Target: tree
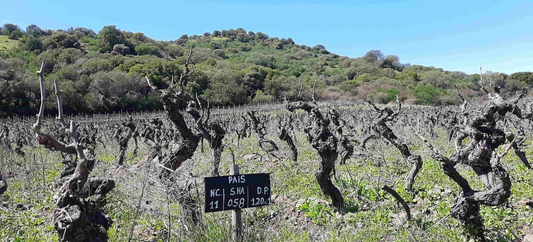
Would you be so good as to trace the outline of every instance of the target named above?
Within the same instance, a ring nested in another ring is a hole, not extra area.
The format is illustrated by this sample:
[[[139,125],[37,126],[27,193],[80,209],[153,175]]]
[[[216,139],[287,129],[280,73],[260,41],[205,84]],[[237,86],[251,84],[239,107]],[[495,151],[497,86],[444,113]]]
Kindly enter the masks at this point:
[[[264,92],[269,95],[273,96],[278,99],[281,99],[290,88],[291,85],[295,85],[298,81],[295,77],[277,76],[277,77],[270,79],[265,80],[264,83]]]
[[[11,32],[8,37],[10,39],[17,40],[23,36],[22,32],[18,29],[16,30]]]
[[[63,31],[58,31],[54,33],[53,33],[50,38],[59,46],[66,48],[77,48],[80,46],[77,39],[74,35],[70,35]]]
[[[318,51],[319,50],[326,50],[325,46],[321,45],[322,44],[318,44],[316,45],[311,49],[316,50]]]
[[[5,25],[4,23],[3,30],[4,31],[3,34],[5,35],[9,35],[13,32],[19,30],[20,32],[20,30],[19,26],[9,23],[6,23]]]
[[[172,59],[180,57],[184,55],[184,50],[181,46],[173,44],[166,46],[164,50],[169,56]]]
[[[452,79],[451,76],[443,72],[435,70],[436,71],[422,72],[420,76],[423,85],[430,85],[434,86],[438,88],[449,88],[453,87]]]
[[[37,37],[46,35],[45,34],[45,32],[40,28],[37,25],[33,24],[26,27],[26,32],[28,35],[32,35]]]
[[[294,46],[295,43],[292,38],[287,38],[289,39],[282,38],[281,41],[283,44],[284,45]],[[325,47],[324,48],[325,50]]]
[[[249,73],[245,75],[245,76],[240,82],[241,85],[244,86],[247,91],[247,96],[248,96],[252,99],[254,98],[257,90],[260,90],[264,88],[264,80],[266,76],[259,73],[259,72],[253,71]]]
[[[115,25],[111,25],[113,26],[104,26],[102,30],[98,33],[98,36],[103,45],[103,51],[106,52],[110,52],[116,44],[125,44],[127,43],[125,38],[121,30],[117,29]]]
[[[130,50],[131,49],[123,44],[117,44],[113,46],[113,49],[112,54],[122,55],[126,55],[129,54]]]
[[[42,41],[43,47],[46,50],[54,49],[58,47],[59,44],[54,40],[51,38],[47,38]]]
[[[181,37],[177,40],[176,41],[177,44],[182,45],[186,43],[187,43],[188,39],[189,41],[189,36],[186,34],[181,35],[183,36],[179,36]]]
[[[261,32],[257,32],[255,36],[256,39],[259,40],[265,40],[269,38],[270,37],[266,34]]]
[[[74,35],[67,35],[65,39],[61,42],[59,43],[62,47],[67,48],[79,48],[80,46],[80,45],[77,39]]]
[[[135,75],[114,71],[109,72],[99,72],[91,76],[92,81],[90,85],[90,91],[94,96],[99,97],[99,102],[93,104],[93,108],[97,111],[123,109],[132,111],[135,110],[141,110],[146,101],[146,97],[142,95],[140,90],[142,86],[141,78]]]
[[[77,27],[79,28],[75,28],[73,32],[74,36],[79,39],[85,36],[87,36],[93,38],[97,36],[97,35],[93,30],[85,28]]]
[[[211,81],[209,89],[207,89],[204,95],[210,100],[216,103],[223,104],[244,104],[250,102],[247,96],[248,92],[243,86],[238,84],[237,81],[239,78],[236,74],[231,71],[227,70],[219,70],[211,77]]]
[[[50,38],[55,41],[55,42],[59,44],[60,43],[67,38],[68,34],[63,31],[57,31],[53,33]]]
[[[371,50],[366,53],[365,56],[362,57],[366,62],[374,64],[378,64],[383,60],[384,56],[381,52],[380,50]]]
[[[239,40],[241,42],[246,43],[244,42],[249,42],[250,39],[249,38],[247,34],[245,33],[241,33],[237,34],[237,40]]]
[[[134,33],[132,37],[133,43],[134,45],[138,45],[138,44],[146,42],[146,41],[150,39],[147,37],[142,33],[135,33],[135,35]]]
[[[380,68],[388,68],[400,71],[403,69],[403,65],[400,63],[399,58],[398,56],[394,55],[388,55],[383,61],[380,65]]]

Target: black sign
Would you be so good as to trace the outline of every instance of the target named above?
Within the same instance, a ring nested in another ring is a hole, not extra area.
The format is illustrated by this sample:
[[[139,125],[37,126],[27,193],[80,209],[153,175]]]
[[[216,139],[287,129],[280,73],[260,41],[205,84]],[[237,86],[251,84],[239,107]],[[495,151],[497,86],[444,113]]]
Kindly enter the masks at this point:
[[[210,177],[204,178],[205,182],[205,212],[214,212],[218,211],[231,210],[262,206],[270,204],[270,196],[271,192],[270,187],[270,179],[269,174],[260,173],[262,174],[241,174],[228,176]]]

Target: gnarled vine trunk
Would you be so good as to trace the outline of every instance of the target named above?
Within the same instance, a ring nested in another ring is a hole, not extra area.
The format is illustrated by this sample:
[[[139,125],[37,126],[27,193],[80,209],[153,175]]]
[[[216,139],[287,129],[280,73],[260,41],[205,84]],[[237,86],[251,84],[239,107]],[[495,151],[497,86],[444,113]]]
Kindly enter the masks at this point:
[[[331,198],[333,207],[341,213],[345,213],[345,207],[344,200],[339,190],[331,181],[331,176],[335,166],[335,162],[338,156],[337,145],[338,140],[329,128],[330,120],[324,118],[317,105],[301,102],[287,103],[287,109],[291,112],[297,109],[305,110],[309,115],[311,124],[307,127],[304,130],[310,143],[317,151],[321,157],[319,169],[315,176],[323,193]]]
[[[466,233],[469,237],[484,241],[483,226],[482,219],[480,215],[480,205],[493,206],[503,205],[511,195],[511,181],[508,173],[501,164],[501,160],[511,148],[515,149],[515,153],[522,159],[519,145],[522,141],[513,134],[504,132],[497,124],[509,113],[521,119],[533,119],[533,111],[530,104],[524,112],[517,104],[523,94],[519,94],[515,100],[509,101],[504,100],[499,94],[499,88],[495,87],[492,95],[482,86],[483,90],[488,94],[491,101],[478,116],[467,108],[468,102],[457,92],[459,96],[463,99],[462,112],[464,119],[462,123],[457,125],[458,133],[455,139],[455,152],[449,157],[444,156],[423,137],[421,137],[432,152],[431,155],[434,159],[442,162],[444,173],[462,188],[461,195],[453,201],[450,212],[453,217],[462,221]],[[472,167],[480,180],[487,189],[483,191],[476,191],[471,188],[467,180],[454,168],[456,164],[462,164]],[[510,141],[503,153],[499,154],[495,151],[498,147],[504,144],[506,140]],[[471,139],[467,145],[463,145],[463,141],[467,138]],[[522,160],[529,167],[527,159]]]
[[[76,131],[76,127],[71,120],[68,132],[74,142],[69,145],[57,140],[51,136],[41,132],[41,126],[44,113],[45,92],[44,87],[44,60],[38,73],[40,79],[41,101],[40,111],[37,117],[37,122],[31,127],[39,144],[43,145],[47,148],[60,151],[64,153],[77,156],[76,167],[73,172],[70,169],[62,174],[65,178],[62,182],[61,187],[54,197],[55,206],[53,210],[53,219],[55,228],[61,241],[108,241],[107,231],[110,227],[112,222],[103,210],[106,203],[106,194],[115,187],[115,181],[107,179],[90,179],[89,175],[95,163],[94,157],[89,149],[79,144],[78,135]],[[58,101],[59,120],[63,128],[67,128],[67,123],[63,120],[61,96],[56,81],[55,88]]]
[[[293,161],[297,161],[298,157],[298,151],[296,146],[294,143],[289,131],[291,129],[289,126],[290,121],[291,123],[292,118],[289,117],[289,121],[282,124],[281,122],[279,123],[278,128],[278,135],[279,139],[286,142],[289,147],[291,151],[291,158]]]
[[[397,117],[400,112],[401,108],[401,104],[397,98],[398,107],[397,111],[393,111],[388,107],[381,109],[377,108],[374,104],[369,102],[376,111],[380,112],[380,116],[377,120],[373,122],[372,126],[372,130],[388,141],[398,149],[405,160],[412,164],[412,167],[405,179],[405,189],[408,191],[414,191],[413,188],[416,176],[419,172],[423,164],[422,159],[420,155],[413,155],[406,144],[402,143],[387,124],[387,122],[393,121]],[[373,138],[377,138],[378,137],[372,134],[363,139],[362,143],[362,147],[365,148],[367,141]]]

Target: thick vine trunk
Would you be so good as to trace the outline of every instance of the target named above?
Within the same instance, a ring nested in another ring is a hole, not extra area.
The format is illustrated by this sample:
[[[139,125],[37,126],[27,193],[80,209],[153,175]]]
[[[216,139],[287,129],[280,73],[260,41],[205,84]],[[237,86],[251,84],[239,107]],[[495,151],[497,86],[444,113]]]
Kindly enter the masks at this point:
[[[192,158],[197,147],[200,139],[198,136],[192,136],[187,140],[182,140],[182,142],[178,143],[171,144],[168,152],[163,156],[162,163],[167,169],[163,170],[159,177],[163,178],[170,176],[170,170],[175,170],[180,167],[182,163]]]
[[[209,120],[210,112],[211,111],[207,110],[207,119],[198,125],[201,131],[202,136],[208,140],[213,157],[211,173],[212,176],[219,176],[219,167],[222,153],[224,149],[223,140],[227,131],[216,121],[212,122]],[[201,118],[196,119],[202,121],[203,117],[199,117]]]
[[[345,211],[345,206],[343,198],[340,192],[336,186],[332,183],[331,178],[332,173],[334,169],[336,158],[337,160],[338,153],[336,149],[336,137],[331,136],[327,144],[316,147],[313,145],[320,155],[321,159],[319,170],[315,175],[316,178],[323,193],[331,198],[333,207],[337,209],[339,212],[344,213]]]
[[[412,167],[405,180],[405,187],[407,191],[415,191],[413,190],[413,186],[416,177],[422,167],[423,164],[421,156],[417,155],[412,155],[407,158],[407,161],[411,163]]]
[[[128,146],[129,140],[132,138],[135,131],[135,126],[133,123],[131,115],[128,123],[124,123],[123,125],[127,130],[127,132],[125,136],[122,135],[123,130],[119,127],[117,131],[114,135],[115,139],[117,139],[119,146],[119,153],[116,159],[117,164],[121,166],[125,165],[124,164],[124,159]],[[136,141],[135,139],[135,143],[137,143]]]
[[[289,147],[291,151],[291,158],[293,161],[297,161],[298,156],[298,152],[297,148],[287,130],[285,126],[281,126],[279,130],[279,136],[280,140],[285,141]]]
[[[44,89],[44,60],[38,73],[40,78],[41,102],[40,110],[37,116],[37,121],[32,127],[38,142],[48,148],[58,150],[67,154],[76,154],[77,158],[76,167],[72,173],[71,169],[62,173],[65,177],[58,193],[54,196],[55,206],[53,210],[53,220],[55,228],[61,241],[100,241],[104,242],[108,240],[107,230],[110,228],[112,222],[102,209],[106,202],[105,195],[115,187],[115,183],[113,180],[89,179],[89,175],[94,165],[95,161],[90,150],[80,145],[77,132],[76,127],[71,120],[69,132],[73,142],[70,146],[63,143],[48,135],[41,132],[41,125],[44,115],[45,90]],[[58,101],[59,119],[63,128],[67,128],[67,123],[63,120],[61,96],[56,81],[55,88]]]
[[[341,213],[345,213],[345,206],[343,198],[340,192],[331,181],[331,176],[335,166],[335,162],[338,156],[337,146],[338,140],[329,129],[330,120],[324,118],[318,107],[316,105],[302,102],[287,103],[287,109],[292,112],[297,109],[302,109],[308,112],[312,123],[304,129],[308,140],[319,154],[321,158],[319,170],[315,175],[315,176],[324,195],[329,196],[332,200],[332,204],[335,209]]]
[[[108,241],[107,231],[110,227],[112,223],[111,219],[101,210],[106,204],[106,194],[115,187],[115,181],[107,179],[88,179],[90,169],[94,164],[94,160],[85,159],[78,161],[75,172],[71,176],[68,181],[64,183],[59,192],[54,197],[56,200],[56,206],[53,211],[53,218],[56,230],[63,241]]]
[[[265,131],[264,124],[256,117],[255,112],[256,111],[251,110],[253,111],[248,111],[247,113],[251,119],[254,132],[256,135],[258,140],[258,144],[259,148],[260,148],[267,153],[277,158],[279,158],[273,153],[275,152],[279,150],[279,149],[275,142],[269,139],[265,138],[266,133]]]
[[[222,139],[224,138],[225,132],[224,132],[216,134],[214,137],[210,137],[210,142],[209,142],[213,157],[213,159],[211,173],[212,176],[219,176],[219,168],[222,152],[223,154],[223,148]],[[222,131],[224,130],[220,127],[219,127]]]
[[[2,132],[0,132],[0,140],[2,144],[6,149],[10,151],[12,149],[10,140],[9,136],[10,132],[8,127],[6,126],[8,125],[4,125],[3,128]]]
[[[119,146],[119,153],[116,159],[116,163],[120,166],[123,166],[124,164],[124,159],[126,152],[127,148],[127,144],[126,146]]]
[[[511,195],[511,181],[508,173],[499,162],[508,152],[511,147],[529,169],[529,163],[518,147],[523,141],[511,133],[505,133],[502,129],[497,127],[498,122],[508,113],[512,113],[522,119],[533,119],[533,113],[530,106],[524,111],[516,105],[523,94],[519,94],[516,100],[506,102],[499,94],[499,88],[494,87],[495,94],[488,96],[493,100],[478,116],[472,116],[472,112],[466,109],[467,101],[458,93],[463,100],[462,113],[464,120],[459,126],[459,133],[455,140],[455,151],[450,157],[442,156],[425,138],[421,137],[432,152],[431,156],[435,159],[442,162],[444,173],[448,176],[462,188],[461,195],[453,201],[450,212],[453,217],[461,221],[469,238],[485,241],[482,219],[480,215],[480,205],[495,206],[503,205]],[[476,191],[472,189],[467,180],[458,173],[454,167],[458,162],[471,167],[487,189],[483,191]],[[507,141],[511,141],[502,154],[497,154],[496,149]],[[467,137],[471,138],[469,144],[465,146],[461,144]],[[488,93],[483,86],[483,90]]]
[[[202,121],[203,116],[200,116],[198,112],[195,108],[195,103],[190,96],[184,93],[184,86],[195,69],[191,71],[188,67],[193,50],[191,46],[189,56],[185,63],[185,69],[180,76],[178,83],[180,89],[177,93],[172,86],[167,90],[159,90],[162,104],[163,104],[167,117],[171,120],[178,132],[176,137],[177,142],[171,143],[169,151],[163,155],[162,162],[165,168],[161,173],[159,178],[168,183],[167,187],[176,197],[181,206],[183,212],[186,218],[191,221],[194,225],[198,223],[199,219],[199,214],[196,200],[191,197],[189,193],[183,194],[181,188],[172,183],[170,177],[170,172],[180,167],[183,162],[193,157],[201,139],[205,137],[201,134],[205,132]],[[187,124],[183,115],[184,107],[186,112],[190,114],[194,119],[196,127],[200,132],[194,132]],[[146,76],[147,82],[151,88],[157,90],[157,89]]]
[[[377,108],[374,104],[370,103],[377,111],[381,112],[380,116],[383,115],[383,117],[378,118],[373,124],[372,129],[378,134],[388,141],[398,149],[405,160],[412,164],[412,167],[405,179],[405,189],[408,191],[414,192],[413,187],[416,177],[422,167],[423,163],[421,156],[417,155],[413,155],[406,144],[402,143],[396,135],[392,130],[386,123],[394,120],[399,113],[401,109],[401,103],[397,99],[398,107],[398,111],[393,111],[387,107],[383,109]],[[364,149],[367,141],[372,138],[377,138],[373,135],[370,135],[362,141],[362,144]]]
[[[223,153],[223,147],[220,147],[216,148],[212,148],[213,161],[212,165],[211,174],[213,176],[220,176],[219,169],[220,162],[222,153]]]

